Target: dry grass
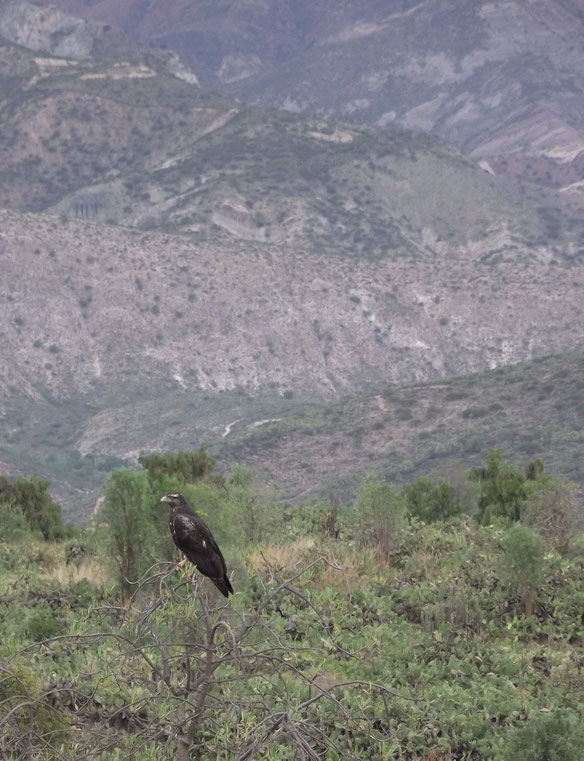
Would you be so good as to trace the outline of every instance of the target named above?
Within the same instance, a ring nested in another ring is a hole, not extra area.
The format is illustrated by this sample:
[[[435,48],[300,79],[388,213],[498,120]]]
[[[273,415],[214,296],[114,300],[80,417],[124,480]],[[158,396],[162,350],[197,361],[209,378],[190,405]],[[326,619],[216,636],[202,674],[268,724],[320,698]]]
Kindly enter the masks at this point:
[[[304,538],[285,544],[270,544],[263,548],[254,550],[250,557],[251,566],[260,573],[281,576],[293,575],[320,556],[324,557],[329,562],[323,562],[311,577],[311,583],[319,592],[326,588],[332,588],[343,594],[350,594],[351,590],[359,586],[364,566],[375,567],[379,562],[372,551],[361,548],[335,546],[332,553],[329,547],[318,545],[314,538]]]
[[[45,570],[44,578],[56,581],[65,587],[85,579],[90,583],[97,586],[105,583],[111,580],[111,571],[104,565],[91,558],[86,558],[78,564],[72,563],[68,564],[62,561]]]
[[[254,550],[250,557],[250,561],[254,569],[262,573],[294,574],[305,564],[314,559],[316,554],[315,549],[316,543],[313,538],[303,538],[284,545],[270,544],[261,549]]]
[[[370,553],[362,551],[357,552],[353,547],[327,557],[331,565],[324,564],[318,576],[315,580],[315,586],[320,590],[327,588],[333,588],[342,593],[348,594],[359,585],[363,572],[363,565]]]

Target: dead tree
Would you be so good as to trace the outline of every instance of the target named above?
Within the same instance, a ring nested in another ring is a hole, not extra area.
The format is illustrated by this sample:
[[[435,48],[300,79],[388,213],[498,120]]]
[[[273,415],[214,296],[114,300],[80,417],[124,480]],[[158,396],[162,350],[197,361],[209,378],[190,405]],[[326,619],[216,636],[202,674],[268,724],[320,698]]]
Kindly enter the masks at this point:
[[[331,624],[297,582],[318,565],[330,562],[322,556],[281,582],[272,572],[258,582],[264,591],[252,610],[239,611],[199,577],[177,576],[175,564],[159,563],[137,583],[129,605],[104,607],[94,612],[105,624],[95,633],[54,637],[23,649],[5,664],[3,680],[17,680],[17,661],[41,650],[46,658],[64,649],[90,651],[106,641],[116,654],[98,672],[80,675],[79,682],[50,685],[36,695],[17,681],[10,697],[4,700],[0,723],[1,752],[33,761],[49,758],[91,761],[110,749],[123,746],[122,737],[131,737],[123,758],[140,758],[144,748],[160,748],[160,757],[186,761],[216,757],[217,736],[221,738],[226,755],[239,761],[262,757],[270,745],[286,746],[296,759],[318,761],[331,751],[341,758],[356,758],[349,743],[353,734],[366,735],[372,743],[388,741],[392,701],[412,700],[383,685],[357,680],[326,683],[302,665],[304,657],[319,650],[300,639],[287,637],[284,625],[275,624],[283,597],[298,601],[321,629],[320,635],[343,659],[357,657],[337,644]],[[75,713],[75,721],[68,724],[69,742],[61,747],[58,736],[45,731],[34,719],[35,708]],[[117,680],[123,693],[130,679],[134,697],[113,708],[98,697],[103,680]],[[333,739],[319,721],[318,709],[324,701],[343,728],[343,740]],[[346,701],[351,692],[370,696],[372,712],[347,708]]]

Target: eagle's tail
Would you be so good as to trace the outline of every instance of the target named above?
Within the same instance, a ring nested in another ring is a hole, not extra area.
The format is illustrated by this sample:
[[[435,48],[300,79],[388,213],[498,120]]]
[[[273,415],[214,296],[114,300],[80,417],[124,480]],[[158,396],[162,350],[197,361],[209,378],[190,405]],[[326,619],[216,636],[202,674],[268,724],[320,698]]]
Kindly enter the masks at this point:
[[[230,581],[226,573],[222,578],[216,577],[210,577],[213,583],[225,597],[229,597],[229,593],[233,594],[234,590],[233,589]]]

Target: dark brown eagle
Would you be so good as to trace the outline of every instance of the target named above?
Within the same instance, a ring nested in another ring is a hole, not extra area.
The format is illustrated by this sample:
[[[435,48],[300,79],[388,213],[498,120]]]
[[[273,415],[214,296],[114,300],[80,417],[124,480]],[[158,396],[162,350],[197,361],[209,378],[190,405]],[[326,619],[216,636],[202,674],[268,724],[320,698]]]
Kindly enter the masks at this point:
[[[180,493],[170,493],[161,498],[161,502],[167,503],[169,508],[169,525],[174,542],[181,551],[195,566],[200,573],[208,577],[224,596],[228,597],[229,593],[233,593],[233,589],[227,574],[224,558],[209,529],[199,516],[192,510]]]

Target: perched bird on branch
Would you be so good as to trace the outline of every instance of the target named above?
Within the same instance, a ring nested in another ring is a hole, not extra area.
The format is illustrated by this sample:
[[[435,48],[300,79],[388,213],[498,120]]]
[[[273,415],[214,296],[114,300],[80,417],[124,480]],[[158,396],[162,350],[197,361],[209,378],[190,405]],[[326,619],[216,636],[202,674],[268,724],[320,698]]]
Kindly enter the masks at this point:
[[[209,529],[199,516],[192,510],[181,493],[170,493],[161,498],[161,502],[167,503],[169,510],[169,523],[173,541],[181,551],[195,566],[200,573],[209,578],[225,597],[234,592],[227,574],[224,558]]]

